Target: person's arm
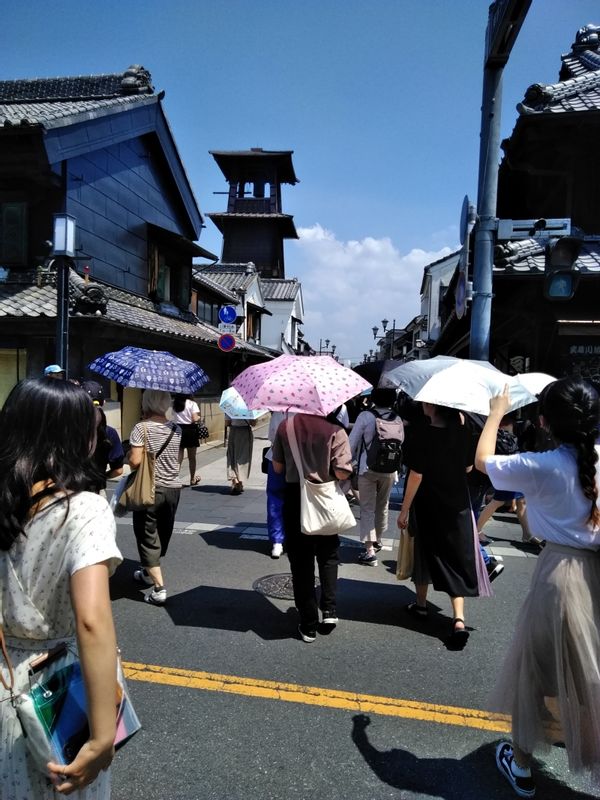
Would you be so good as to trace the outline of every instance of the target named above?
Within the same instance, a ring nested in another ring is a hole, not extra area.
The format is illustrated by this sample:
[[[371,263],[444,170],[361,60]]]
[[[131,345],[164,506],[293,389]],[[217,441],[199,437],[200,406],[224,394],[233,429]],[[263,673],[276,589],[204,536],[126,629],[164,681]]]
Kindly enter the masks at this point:
[[[131,446],[127,455],[127,462],[133,471],[140,466],[142,460],[143,450],[143,446],[130,445]]]
[[[285,471],[285,465],[283,462],[272,460],[272,464],[274,472],[277,474],[283,474]]]
[[[334,468],[333,472],[336,478],[341,481],[346,480],[352,475],[352,471],[341,469]]]
[[[53,784],[58,791],[67,794],[85,787],[95,779],[100,771],[108,768],[114,756],[114,741],[116,729],[117,665],[117,646],[110,601],[108,561],[80,569],[72,574],[70,579],[71,601],[75,617],[79,656],[86,690],[90,736],[70,765],[63,765],[50,762],[48,766]]]
[[[482,473],[487,474],[487,471],[485,462],[488,457],[495,455],[496,441],[499,426],[502,419],[508,411],[510,404],[509,389],[506,384],[502,394],[490,399],[490,413],[486,421],[478,442],[475,457],[475,466]]]
[[[120,466],[118,467],[112,468],[107,471],[105,476],[107,479],[114,478],[121,476],[123,472],[123,468],[124,467]]]
[[[407,481],[402,505],[397,520],[397,524],[400,529],[404,529],[408,527],[409,513],[413,502],[422,481],[422,474],[410,470]]]

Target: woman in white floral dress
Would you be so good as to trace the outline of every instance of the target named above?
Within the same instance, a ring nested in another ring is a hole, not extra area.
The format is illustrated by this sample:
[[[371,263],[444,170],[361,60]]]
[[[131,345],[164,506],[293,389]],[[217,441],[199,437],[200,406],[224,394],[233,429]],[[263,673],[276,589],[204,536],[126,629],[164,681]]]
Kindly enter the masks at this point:
[[[48,763],[46,775],[37,769],[30,758],[19,722],[10,701],[0,703],[0,800],[46,800],[66,793],[81,800],[109,800],[110,780],[108,769],[114,755],[116,676],[116,643],[107,579],[122,558],[116,545],[114,517],[104,499],[86,490],[93,482],[93,469],[88,455],[94,447],[95,425],[94,406],[85,392],[71,383],[43,379],[23,381],[14,388],[0,413],[0,619],[15,674],[15,692],[28,688],[27,664],[57,643],[71,640],[79,652],[89,706],[90,737],[69,766]],[[8,679],[7,667],[2,663],[3,678]]]

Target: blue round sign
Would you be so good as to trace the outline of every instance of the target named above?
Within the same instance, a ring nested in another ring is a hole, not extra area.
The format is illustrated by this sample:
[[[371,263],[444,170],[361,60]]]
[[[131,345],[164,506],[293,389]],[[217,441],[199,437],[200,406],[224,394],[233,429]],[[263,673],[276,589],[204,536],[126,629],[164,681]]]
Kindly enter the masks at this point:
[[[229,334],[224,334],[219,337],[217,344],[220,350],[227,352],[233,350],[236,344],[236,341],[233,335]]]
[[[235,322],[237,317],[237,312],[235,307],[231,305],[225,305],[220,308],[218,314],[219,319],[221,323],[227,324],[231,324]]]

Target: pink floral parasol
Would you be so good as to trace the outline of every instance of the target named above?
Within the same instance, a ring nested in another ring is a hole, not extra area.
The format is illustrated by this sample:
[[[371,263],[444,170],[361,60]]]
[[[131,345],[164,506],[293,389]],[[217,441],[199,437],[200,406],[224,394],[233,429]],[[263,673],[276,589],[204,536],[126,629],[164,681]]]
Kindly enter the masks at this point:
[[[297,356],[283,355],[269,362],[249,367],[234,379],[232,383],[244,400],[250,409],[267,409],[274,411],[306,413],[325,416],[349,399],[361,393],[371,385],[352,370],[341,365],[329,356]]]

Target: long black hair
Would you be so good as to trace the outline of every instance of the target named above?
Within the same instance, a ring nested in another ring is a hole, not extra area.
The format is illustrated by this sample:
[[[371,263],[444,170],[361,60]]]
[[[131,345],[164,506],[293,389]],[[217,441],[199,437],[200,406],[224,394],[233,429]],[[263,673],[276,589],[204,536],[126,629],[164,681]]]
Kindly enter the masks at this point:
[[[44,378],[24,380],[14,387],[0,412],[0,549],[8,550],[23,529],[31,506],[31,489],[37,481],[52,481],[54,491],[76,492],[90,488],[94,480],[94,471],[90,456],[90,448],[94,440],[96,421],[93,404],[89,396],[80,387],[68,382]]]
[[[597,505],[598,489],[596,482],[596,467],[598,456],[595,446],[599,433],[599,418],[600,408],[598,394],[591,384],[579,378],[564,378],[556,381],[548,385],[540,397],[540,412],[545,419],[553,435],[559,442],[571,445],[575,448],[578,468],[579,480],[584,496],[592,503],[588,521],[594,526],[600,525],[600,510]]]
[[[187,399],[191,399],[190,395],[182,394],[177,394],[173,396],[173,403],[172,405],[173,409],[176,413],[180,413],[184,411]]]

